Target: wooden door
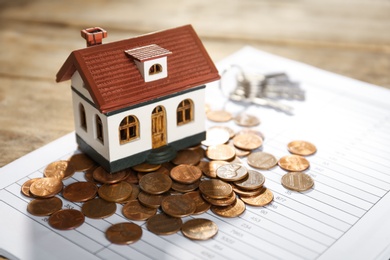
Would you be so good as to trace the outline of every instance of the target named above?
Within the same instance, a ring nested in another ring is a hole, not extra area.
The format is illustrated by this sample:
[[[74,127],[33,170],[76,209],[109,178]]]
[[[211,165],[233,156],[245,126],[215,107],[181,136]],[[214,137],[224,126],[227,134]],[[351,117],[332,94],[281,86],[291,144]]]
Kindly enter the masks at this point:
[[[166,120],[165,111],[164,107],[160,106],[158,106],[153,110],[152,115],[152,149],[157,148],[165,145],[166,143],[166,134],[167,136],[166,129]]]

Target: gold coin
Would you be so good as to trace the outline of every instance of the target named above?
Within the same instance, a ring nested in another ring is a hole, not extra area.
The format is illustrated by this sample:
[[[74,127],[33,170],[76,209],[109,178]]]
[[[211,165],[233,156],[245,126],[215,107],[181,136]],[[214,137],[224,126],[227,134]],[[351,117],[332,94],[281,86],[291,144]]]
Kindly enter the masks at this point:
[[[158,173],[151,173],[144,175],[139,181],[139,183],[140,189],[146,192],[154,195],[161,194],[166,192],[170,189],[172,185],[172,181],[170,177],[164,174]]]
[[[146,192],[141,191],[138,195],[138,198],[139,202],[146,206],[154,208],[159,208],[161,205],[162,200],[166,197],[171,195],[168,193],[166,193],[155,195],[150,194]]]
[[[31,194],[32,194],[37,197],[44,198],[54,197],[57,194],[62,190],[63,186],[62,180],[57,178],[41,178],[36,180],[31,184],[30,189]]]
[[[236,135],[233,139],[233,144],[240,149],[247,150],[253,150],[258,148],[262,146],[263,141],[259,136],[254,134],[246,133],[247,134],[242,134]]]
[[[116,203],[107,201],[100,198],[96,198],[85,202],[82,206],[82,212],[86,217],[94,219],[100,219],[108,217],[114,214],[117,208]]]
[[[260,121],[256,116],[245,113],[241,113],[234,117],[234,121],[237,125],[242,126],[249,127],[256,126],[260,124]]]
[[[178,151],[176,156],[171,162],[176,165],[184,164],[189,165],[194,165],[198,164],[201,158],[199,152],[198,154],[195,150],[191,150],[187,149],[186,150],[182,150]]]
[[[95,197],[97,193],[98,189],[98,188],[95,183],[89,182],[76,182],[70,184],[64,188],[62,194],[64,198],[72,202],[83,202],[91,199]]]
[[[73,209],[63,209],[53,213],[49,218],[48,221],[49,225],[54,228],[60,230],[67,230],[74,229],[78,227],[84,223],[85,219],[83,213],[77,210]]]
[[[61,161],[56,161],[51,163],[45,168],[44,172],[44,176],[49,178],[53,178],[66,179],[72,176],[75,172],[74,168],[73,167],[69,162],[64,160],[59,160]]]
[[[222,206],[211,206],[211,209],[213,213],[219,216],[223,217],[232,218],[237,217],[242,214],[245,210],[246,208],[244,202],[240,199],[237,198],[235,203],[228,206],[220,207]]]
[[[211,160],[219,160],[226,161],[230,160],[235,157],[235,151],[233,147],[229,145],[225,144],[219,144],[221,145],[217,145],[209,146],[206,151],[206,156]]]
[[[132,169],[138,172],[146,173],[151,172],[158,170],[161,166],[161,164],[155,164],[143,163],[132,167]]]
[[[30,189],[31,184],[35,181],[41,178],[32,178],[34,179],[30,179],[25,182],[24,183],[21,188],[21,192],[23,195],[32,198],[30,197],[35,197],[33,196],[35,195],[31,194]]]
[[[253,190],[258,189],[262,187],[265,181],[265,179],[264,175],[257,171],[253,170],[248,170],[248,176],[244,179],[237,181],[234,182],[235,185],[242,189],[249,190]]]
[[[219,206],[228,206],[234,203],[235,203],[236,199],[237,198],[235,193],[233,191],[228,197],[220,199],[215,199],[208,197],[205,195],[202,196],[206,201],[212,205]]]
[[[248,176],[248,172],[246,168],[242,165],[241,164],[233,163],[234,164],[229,164],[223,165],[218,168],[216,172],[218,177],[223,180],[226,181],[232,181],[232,182],[241,180],[247,177]]]
[[[253,167],[255,168],[262,169],[269,169],[277,165],[278,161],[274,155],[264,152],[258,151],[260,152],[255,152],[249,155],[247,159],[248,164]]]
[[[170,172],[170,176],[174,181],[185,184],[191,184],[197,182],[202,176],[202,172],[198,167],[191,165],[182,164],[173,168]]]
[[[122,182],[111,184],[105,184],[101,186],[98,190],[98,193],[101,198],[107,201],[120,203],[124,201],[129,197],[131,196],[132,191],[132,187],[129,183],[122,181]]]
[[[173,234],[177,232],[181,229],[182,225],[182,219],[177,217],[173,217],[163,213],[161,214],[157,214],[149,218],[146,223],[147,229],[153,233],[159,235],[168,235]]]
[[[218,226],[212,221],[208,219],[200,218],[195,218],[197,219],[192,219],[185,222],[182,226],[181,231],[184,236],[190,239],[195,240],[207,240],[213,237],[217,234],[218,230]]]
[[[69,159],[69,162],[72,166],[76,172],[86,171],[96,166],[95,162],[89,157],[86,154],[82,153],[78,153],[80,154],[76,154],[72,155]]]
[[[220,128],[211,128],[206,131],[206,139],[201,142],[202,144],[206,146],[210,146],[214,145],[223,144],[228,142],[230,138],[230,134],[226,129]]]
[[[184,196],[188,196],[192,198],[195,202],[196,206],[195,212],[192,214],[201,214],[207,212],[210,208],[211,204],[204,200],[199,191],[200,190],[195,190],[197,191],[192,191],[185,194],[184,195]]]
[[[264,187],[263,187],[261,193],[255,196],[247,197],[241,197],[242,201],[247,204],[253,206],[263,206],[267,205],[273,201],[273,195],[272,191]]]
[[[314,184],[313,180],[309,175],[302,172],[290,172],[282,176],[281,182],[284,187],[290,190],[299,191],[306,191],[312,188]]]
[[[162,210],[168,215],[175,217],[185,217],[190,215],[194,213],[196,209],[196,203],[191,197],[182,195],[171,195],[173,196],[168,196],[162,200],[161,205]]]
[[[278,164],[281,168],[287,171],[298,172],[306,170],[310,166],[309,161],[305,158],[301,156],[297,155],[288,155],[279,159]]]
[[[27,211],[31,214],[37,216],[48,216],[62,208],[62,200],[57,197],[51,197],[53,198],[43,199],[35,199],[29,202],[28,206],[27,207]]]
[[[134,223],[125,222],[123,223],[114,224],[107,229],[105,233],[106,237],[111,243],[116,244],[122,245],[131,244],[139,240],[142,236],[142,228],[138,225]]]
[[[220,199],[229,197],[233,191],[231,185],[221,180],[217,179],[209,179],[211,180],[206,180],[201,182],[199,186],[199,190],[200,190],[202,194],[206,195],[208,197],[216,199]]]
[[[290,153],[303,156],[306,156],[314,154],[317,150],[315,145],[309,142],[300,140],[295,141],[289,142],[287,146]]]
[[[117,183],[127,178],[127,177],[130,173],[130,170],[125,170],[113,173],[110,173],[106,171],[103,167],[99,166],[93,172],[93,178],[97,181],[101,183],[105,183],[110,184]]]
[[[137,200],[133,200],[128,202],[123,206],[122,211],[123,215],[127,218],[131,220],[141,221],[146,220],[157,213],[157,209],[149,207],[147,207],[142,204]]]
[[[231,120],[232,118],[232,114],[224,110],[212,110],[214,111],[209,111],[206,115],[208,119],[208,120],[216,122],[227,122]]]

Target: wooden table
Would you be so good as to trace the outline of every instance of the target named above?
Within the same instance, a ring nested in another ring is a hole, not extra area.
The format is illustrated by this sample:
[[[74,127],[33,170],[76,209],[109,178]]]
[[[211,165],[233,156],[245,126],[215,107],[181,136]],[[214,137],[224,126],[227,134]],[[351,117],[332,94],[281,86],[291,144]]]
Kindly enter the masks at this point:
[[[114,41],[146,33],[187,24],[192,24],[204,43],[214,61],[218,61],[246,45],[251,45],[262,50],[310,64],[337,73],[385,87],[390,89],[390,2],[386,0],[330,0],[326,1],[312,0],[301,1],[245,0],[201,0],[191,1],[167,0],[163,1],[153,0],[114,1],[108,0],[82,1],[76,0],[62,1],[25,0],[11,1],[0,1],[0,167],[60,137],[74,129],[69,82],[59,84],[55,83],[55,75],[71,51],[85,47],[85,42],[80,36],[80,30],[88,27],[101,26],[109,32],[106,42]]]

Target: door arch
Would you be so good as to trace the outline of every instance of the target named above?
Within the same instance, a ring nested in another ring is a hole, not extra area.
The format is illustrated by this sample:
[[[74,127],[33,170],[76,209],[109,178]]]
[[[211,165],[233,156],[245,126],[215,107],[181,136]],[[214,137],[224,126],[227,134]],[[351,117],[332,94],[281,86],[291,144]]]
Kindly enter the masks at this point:
[[[152,123],[151,122],[152,132],[152,147],[153,149],[166,145],[166,139],[167,135],[166,126],[166,115],[165,108],[162,106],[158,106],[153,109],[151,117]]]

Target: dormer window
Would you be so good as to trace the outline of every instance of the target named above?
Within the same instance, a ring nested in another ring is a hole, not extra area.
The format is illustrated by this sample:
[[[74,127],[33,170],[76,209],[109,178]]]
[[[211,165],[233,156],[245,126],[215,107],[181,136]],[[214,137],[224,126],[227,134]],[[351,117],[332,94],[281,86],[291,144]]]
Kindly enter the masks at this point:
[[[168,72],[167,59],[171,52],[163,48],[156,44],[152,44],[145,46],[139,47],[127,50],[124,52],[131,58],[132,58],[141,74],[146,82],[148,82],[168,77]]]

